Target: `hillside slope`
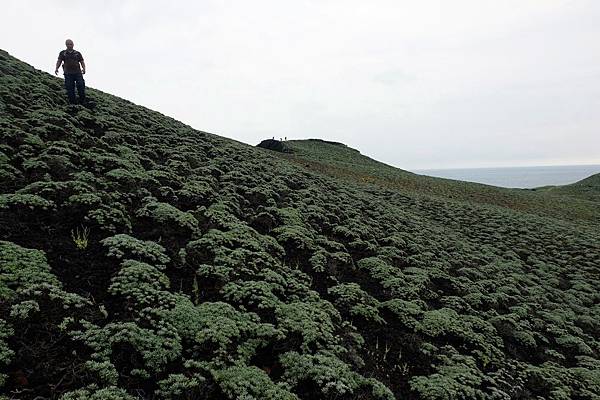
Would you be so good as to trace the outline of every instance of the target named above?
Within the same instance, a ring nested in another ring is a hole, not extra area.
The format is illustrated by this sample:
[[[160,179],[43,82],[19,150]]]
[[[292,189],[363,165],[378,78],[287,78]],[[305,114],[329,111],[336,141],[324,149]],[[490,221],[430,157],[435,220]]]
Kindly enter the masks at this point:
[[[600,200],[600,173],[599,173],[569,185],[557,186],[542,188],[540,190],[550,194],[568,196],[573,198],[582,199],[598,203]]]
[[[196,130],[163,115],[102,92],[89,89],[98,106],[93,110],[67,105],[61,81],[0,51],[0,390],[7,398],[118,399],[535,399],[546,398],[597,399],[600,394],[600,233],[597,226],[474,202],[453,201],[408,190],[370,186],[313,172],[274,153]]]
[[[585,187],[574,184],[570,190],[559,189],[555,191],[543,191],[519,189],[510,189],[481,184],[420,175],[396,168],[365,156],[356,150],[339,143],[334,143],[316,139],[284,141],[290,153],[281,156],[310,170],[348,181],[373,185],[393,190],[436,197],[447,200],[493,205],[540,215],[563,219],[596,222],[600,221],[600,208],[588,201],[595,198],[581,192]],[[547,194],[569,194],[576,194],[570,198],[550,196]],[[597,184],[593,190],[589,190],[587,194],[592,194],[600,192]]]

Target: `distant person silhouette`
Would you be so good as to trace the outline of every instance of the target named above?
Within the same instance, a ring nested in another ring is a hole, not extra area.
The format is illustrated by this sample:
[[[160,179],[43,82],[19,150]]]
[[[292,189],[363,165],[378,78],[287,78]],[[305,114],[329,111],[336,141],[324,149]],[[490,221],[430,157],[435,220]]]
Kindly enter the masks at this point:
[[[65,82],[65,86],[70,104],[77,104],[75,93],[75,87],[76,85],[79,96],[79,104],[85,104],[85,82],[83,78],[86,68],[82,54],[78,51],[73,49],[74,44],[71,39],[67,39],[65,42],[67,49],[60,52],[56,64],[55,75],[58,75],[58,70],[62,63],[63,65],[64,76]]]

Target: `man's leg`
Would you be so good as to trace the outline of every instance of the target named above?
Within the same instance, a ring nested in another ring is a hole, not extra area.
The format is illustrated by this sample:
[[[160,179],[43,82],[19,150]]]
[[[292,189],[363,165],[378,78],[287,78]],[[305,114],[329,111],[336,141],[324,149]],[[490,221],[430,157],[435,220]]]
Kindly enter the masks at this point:
[[[76,104],[75,89],[75,79],[73,75],[74,74],[66,74],[64,75],[65,83],[65,87],[67,92],[68,98],[70,104]]]
[[[82,74],[78,74],[77,73],[76,78],[77,89],[79,97],[79,103],[81,104],[85,104],[85,82],[83,78]]]

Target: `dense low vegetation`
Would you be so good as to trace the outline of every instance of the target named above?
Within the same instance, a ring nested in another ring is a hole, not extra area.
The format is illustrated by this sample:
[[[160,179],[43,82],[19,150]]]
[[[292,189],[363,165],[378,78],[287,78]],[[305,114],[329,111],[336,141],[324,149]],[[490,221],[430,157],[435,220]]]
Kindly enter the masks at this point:
[[[572,184],[568,185],[546,187],[538,189],[549,194],[568,196],[572,198],[582,199],[600,203],[600,173],[599,173]]]
[[[583,200],[572,213],[561,199],[554,210],[543,193],[508,192],[496,205],[487,191],[478,201],[467,201],[478,192],[473,188],[455,199],[451,182],[411,176],[412,188],[385,183],[394,172],[386,168],[371,171],[372,181],[359,179],[355,168],[333,178],[327,163],[311,164],[310,159],[253,147],[193,129],[164,115],[90,88],[96,109],[67,105],[61,81],[0,51],[0,393],[10,399],[388,399],[600,399],[600,225]],[[448,186],[449,197],[416,190],[419,184]],[[505,204],[510,199],[527,199],[525,212]],[[316,143],[323,148],[340,144]]]
[[[310,170],[348,181],[361,182],[386,188],[400,190],[404,193],[421,194],[450,200],[467,201],[473,203],[494,205],[543,216],[548,216],[567,220],[600,221],[600,208],[590,201],[600,202],[600,173],[594,176],[572,185],[534,189],[507,189],[481,184],[451,180],[419,175],[390,166],[365,156],[356,150],[339,143],[313,139],[307,140],[292,140],[284,142],[288,153],[285,158]],[[541,190],[546,195],[540,195]],[[570,195],[569,199],[563,195]]]

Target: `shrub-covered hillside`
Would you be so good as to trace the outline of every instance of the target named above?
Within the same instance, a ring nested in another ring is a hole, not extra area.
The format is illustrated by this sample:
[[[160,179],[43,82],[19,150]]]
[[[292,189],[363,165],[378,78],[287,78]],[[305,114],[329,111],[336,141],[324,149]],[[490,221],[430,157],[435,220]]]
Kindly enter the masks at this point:
[[[386,399],[599,399],[600,393],[600,232],[597,222],[571,220],[475,202],[453,200],[402,189],[332,177],[275,153],[195,130],[166,116],[96,90],[88,91],[98,104],[94,110],[67,105],[61,81],[0,51],[0,392],[8,399]]]
[[[600,202],[600,173],[591,176],[580,181],[569,185],[548,187],[542,189],[551,194],[557,194],[596,202]]]
[[[438,197],[448,200],[467,201],[473,203],[494,205],[535,214],[568,220],[579,220],[596,222],[600,221],[600,208],[588,200],[598,201],[600,192],[599,175],[581,181],[576,184],[556,187],[542,193],[538,192],[539,189],[508,189],[481,184],[419,175],[390,166],[363,155],[358,151],[342,144],[315,139],[293,140],[284,142],[289,154],[281,155],[289,160],[301,165],[308,169],[341,179],[372,184],[381,187]],[[571,195],[570,198],[562,196],[549,196],[548,194]]]

